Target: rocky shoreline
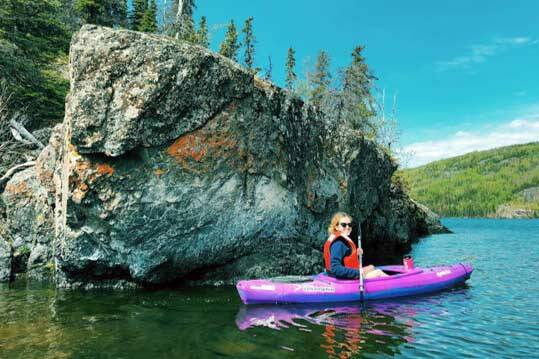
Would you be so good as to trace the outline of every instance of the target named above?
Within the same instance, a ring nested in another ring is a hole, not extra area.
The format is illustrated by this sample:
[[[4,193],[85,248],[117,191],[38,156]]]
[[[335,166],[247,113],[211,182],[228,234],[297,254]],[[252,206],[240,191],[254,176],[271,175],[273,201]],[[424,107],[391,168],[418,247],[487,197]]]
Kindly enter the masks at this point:
[[[35,165],[12,176],[1,196],[4,203],[0,219],[0,280],[8,280],[21,272],[38,279],[51,276],[58,287],[117,287],[189,284],[233,284],[237,279],[290,274],[310,274],[322,270],[322,248],[328,221],[336,210],[348,211],[361,226],[367,262],[384,263],[410,250],[412,242],[422,235],[446,231],[435,214],[409,198],[400,185],[391,181],[397,164],[380,148],[343,124],[331,123],[324,115],[284,90],[262,80],[230,60],[201,47],[153,35],[86,25],[73,37],[70,53],[70,91],[66,103],[66,116],[62,125],[57,126]]]

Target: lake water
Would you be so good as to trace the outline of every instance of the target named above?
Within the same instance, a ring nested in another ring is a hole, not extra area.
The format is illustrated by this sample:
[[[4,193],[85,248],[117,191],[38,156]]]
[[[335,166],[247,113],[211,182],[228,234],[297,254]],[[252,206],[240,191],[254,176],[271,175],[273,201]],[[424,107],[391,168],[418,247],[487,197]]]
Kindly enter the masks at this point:
[[[389,356],[409,358],[524,358],[539,357],[539,220],[447,219],[443,223],[456,233],[425,238],[414,246],[413,255],[417,267],[456,262],[471,262],[475,270],[467,284],[455,289],[431,295],[359,305],[354,303],[313,306],[243,306],[233,288],[204,288],[168,291],[57,291],[47,286],[19,282],[0,286],[0,358],[250,358],[381,358]]]

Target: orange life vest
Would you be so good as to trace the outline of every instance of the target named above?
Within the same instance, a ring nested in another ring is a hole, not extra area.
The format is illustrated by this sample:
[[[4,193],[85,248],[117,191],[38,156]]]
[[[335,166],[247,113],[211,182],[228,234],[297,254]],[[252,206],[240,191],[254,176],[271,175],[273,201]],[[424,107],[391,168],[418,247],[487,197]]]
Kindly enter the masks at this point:
[[[336,239],[340,237],[340,238],[344,239],[347,244],[351,249],[351,254],[344,257],[343,262],[344,267],[355,269],[359,269],[359,262],[358,257],[357,248],[353,241],[349,238],[339,233],[333,233],[327,240],[324,246],[324,258],[326,271],[331,272],[330,253],[330,249],[331,245]]]

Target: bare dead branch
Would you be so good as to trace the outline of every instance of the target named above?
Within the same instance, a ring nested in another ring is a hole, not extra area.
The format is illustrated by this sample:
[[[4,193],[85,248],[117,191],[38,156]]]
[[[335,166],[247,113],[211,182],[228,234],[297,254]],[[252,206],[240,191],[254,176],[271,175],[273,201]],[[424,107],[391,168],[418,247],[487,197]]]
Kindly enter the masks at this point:
[[[0,179],[0,189],[3,189],[5,185],[14,174],[24,169],[35,165],[35,161],[30,161],[15,166],[8,170]]]
[[[37,143],[31,140],[32,136],[24,136],[22,128],[27,132],[24,126],[26,119],[22,110],[14,111],[10,108],[10,104],[11,94],[9,88],[4,80],[0,79],[0,175],[5,174],[0,181],[0,192],[2,192],[3,188],[11,176],[17,171],[26,166],[18,167],[15,165],[25,162],[31,162],[35,160],[38,151],[43,148],[43,144],[36,139]],[[10,123],[10,119],[14,119],[16,123],[20,125],[15,127]],[[38,146],[36,150],[34,144]]]
[[[46,146],[42,143],[38,140],[28,131],[26,129],[23,125],[18,122],[17,122],[15,118],[12,118],[9,122],[12,127],[25,139],[36,145],[40,148],[42,149]]]
[[[15,139],[16,140],[26,145],[32,145],[32,142],[26,140],[22,138],[21,134],[14,128],[11,128],[11,132],[13,136]]]
[[[5,180],[10,178],[17,172],[25,168],[33,166],[37,162],[33,161],[29,161],[15,166],[8,170],[0,179],[0,181],[5,181]]]

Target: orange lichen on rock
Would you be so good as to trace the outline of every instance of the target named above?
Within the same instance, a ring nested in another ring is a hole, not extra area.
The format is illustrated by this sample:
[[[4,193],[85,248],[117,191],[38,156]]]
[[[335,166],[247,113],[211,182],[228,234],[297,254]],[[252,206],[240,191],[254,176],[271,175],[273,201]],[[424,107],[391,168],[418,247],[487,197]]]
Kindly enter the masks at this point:
[[[97,164],[96,169],[97,169],[97,173],[101,176],[106,174],[110,176],[111,175],[114,173],[114,170],[110,165],[106,164]]]
[[[72,200],[76,203],[80,203],[85,196],[89,189],[88,183],[92,183],[96,176],[91,169],[91,164],[88,162],[83,160],[80,155],[74,158],[75,163],[74,164],[72,172],[69,178],[71,187],[72,196]]]
[[[201,165],[207,158],[216,157],[223,157],[227,151],[235,148],[237,143],[225,133],[210,133],[202,129],[198,131],[184,135],[179,138],[171,145],[167,149],[167,153],[172,157],[186,169],[196,171],[191,165]]]
[[[15,195],[27,192],[27,186],[25,181],[22,181],[14,183],[10,182],[6,185],[5,190],[6,194],[13,195]]]
[[[202,158],[205,154],[207,149],[201,146],[201,142],[202,136],[195,134],[187,134],[177,139],[167,150],[169,155],[173,157],[180,162],[191,159],[200,162]]]
[[[110,176],[115,172],[113,167],[111,165],[102,163],[94,163],[90,160],[79,154],[73,146],[70,146],[70,153],[69,153],[71,165],[71,169],[69,179],[70,188],[72,195],[72,200],[77,203],[81,203],[92,186],[99,178],[106,175]]]

